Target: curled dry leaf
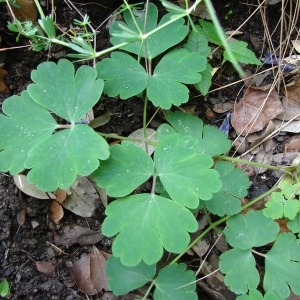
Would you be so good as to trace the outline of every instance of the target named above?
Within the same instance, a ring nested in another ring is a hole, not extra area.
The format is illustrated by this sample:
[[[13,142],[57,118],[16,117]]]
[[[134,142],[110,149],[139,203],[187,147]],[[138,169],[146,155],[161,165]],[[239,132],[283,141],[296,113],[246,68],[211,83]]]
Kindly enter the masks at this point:
[[[18,174],[13,176],[14,182],[19,189],[20,190],[25,194],[26,194],[29,196],[39,199],[56,199],[56,196],[51,193],[49,193],[43,192],[37,189],[36,185],[30,184],[28,183],[27,178],[25,175],[22,175]]]
[[[12,20],[15,18],[22,22],[29,20],[33,22],[34,24],[36,21],[38,16],[38,12],[35,4],[34,1],[30,0],[17,0],[19,7],[17,8],[13,6],[11,6],[14,16],[11,16],[10,11],[8,11],[8,13],[12,19]]]
[[[284,109],[280,101],[277,93],[274,89],[269,91],[268,87],[256,88],[251,87],[247,89],[244,96],[239,103],[235,105],[235,108],[232,114],[231,121],[232,125],[238,134],[245,135],[249,133],[256,132],[262,130],[268,123],[271,120],[281,113]]]
[[[102,233],[98,231],[92,230],[88,228],[75,225],[76,226],[70,227],[71,226],[66,226],[63,228],[64,232],[62,236],[56,236],[55,239],[55,243],[58,245],[63,245],[67,247],[77,243],[83,245],[94,244],[98,242],[104,237]]]
[[[55,269],[55,266],[51,263],[44,261],[38,261],[40,262],[36,262],[36,266],[38,271],[47,275],[51,275]]]
[[[2,69],[0,69],[0,93],[6,93],[6,94],[10,93],[10,91],[5,82],[5,79],[7,75],[8,74],[6,70]]]
[[[58,189],[55,194],[56,198],[56,200],[53,200],[50,207],[50,219],[56,223],[57,223],[63,218],[64,214],[63,207],[62,209],[61,203],[63,203],[67,196],[67,195],[66,191]]]
[[[298,53],[300,53],[300,40],[299,39],[297,40],[291,40],[291,41],[293,45],[293,46]]]

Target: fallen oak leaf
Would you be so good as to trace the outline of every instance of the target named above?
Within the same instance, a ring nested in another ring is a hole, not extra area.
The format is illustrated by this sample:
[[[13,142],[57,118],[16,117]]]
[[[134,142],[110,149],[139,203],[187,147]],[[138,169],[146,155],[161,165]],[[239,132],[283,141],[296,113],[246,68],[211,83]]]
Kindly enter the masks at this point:
[[[92,230],[88,228],[75,225],[71,227],[66,225],[63,229],[64,231],[63,235],[59,236],[55,236],[55,243],[58,245],[62,245],[67,247],[67,248],[73,245],[79,243],[77,244],[83,245],[94,244],[98,242],[104,237],[102,233],[98,231]]]

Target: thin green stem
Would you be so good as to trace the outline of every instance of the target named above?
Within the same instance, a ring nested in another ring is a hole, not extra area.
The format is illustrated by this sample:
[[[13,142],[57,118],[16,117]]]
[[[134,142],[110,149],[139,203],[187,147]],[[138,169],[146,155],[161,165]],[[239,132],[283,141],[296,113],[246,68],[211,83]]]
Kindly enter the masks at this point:
[[[170,264],[176,263],[185,253],[195,245],[196,245],[199,240],[200,240],[213,229],[214,229],[219,225],[225,222],[234,216],[225,216],[217,221],[210,224],[210,226],[205,230],[191,243],[188,246],[184,251],[177,256],[176,257]],[[261,200],[276,190],[276,187],[273,187],[272,189],[256,198],[248,203],[242,207],[241,211],[251,206],[257,202]]]
[[[35,4],[42,19],[45,19],[45,16],[40,4],[38,0],[34,0]]]
[[[280,171],[287,173],[289,173],[289,172],[285,170],[281,167],[279,167],[271,165],[264,164],[250,161],[237,158],[225,156],[220,155],[215,157],[215,158],[222,160],[236,162],[243,164],[255,166],[269,169],[273,170]]]
[[[142,143],[146,140],[143,139],[139,139],[128,137],[118,136],[120,135],[114,134],[109,134],[98,132],[97,133],[103,137],[122,140],[127,140],[135,142]],[[155,146],[159,145],[158,144],[158,143],[148,140],[148,144]]]
[[[147,299],[148,295],[150,294],[151,290],[152,289],[154,285],[156,280],[154,279],[151,283],[142,299],[143,300]]]
[[[204,0],[205,4],[213,23],[215,26],[219,37],[224,47],[228,52],[228,56],[229,56],[231,62],[236,70],[239,74],[240,75],[244,75],[244,72],[238,63],[231,50],[227,41],[227,37],[226,37],[218,19],[210,0]]]

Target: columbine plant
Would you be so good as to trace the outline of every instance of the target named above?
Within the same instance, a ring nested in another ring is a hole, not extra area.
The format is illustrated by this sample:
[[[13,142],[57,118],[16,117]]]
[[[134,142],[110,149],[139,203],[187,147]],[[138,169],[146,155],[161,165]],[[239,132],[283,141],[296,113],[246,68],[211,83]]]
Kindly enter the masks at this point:
[[[223,36],[218,40],[210,25],[203,21],[193,26],[190,34],[184,19],[190,12],[167,2],[161,1],[171,11],[158,22],[158,14],[156,6],[150,3],[145,11],[135,16],[131,8],[124,12],[124,22],[116,22],[110,27],[111,40],[113,47],[94,54],[92,58],[117,49],[111,56],[98,62],[95,67],[81,66],[76,72],[72,63],[64,58],[57,63],[49,62],[42,63],[31,74],[32,82],[20,96],[12,96],[3,103],[0,119],[0,171],[16,174],[28,169],[27,180],[43,191],[52,191],[69,187],[75,180],[77,175],[91,176],[99,187],[106,189],[108,195],[116,199],[108,205],[102,231],[107,237],[115,237],[112,248],[112,255],[107,262],[106,271],[109,278],[109,286],[115,295],[121,295],[151,282],[144,298],[152,291],[154,299],[197,299],[195,275],[184,263],[178,263],[179,258],[208,232],[226,222],[225,236],[232,249],[220,256],[220,269],[225,275],[225,284],[242,299],[286,299],[292,289],[294,293],[300,294],[300,250],[299,241],[294,234],[299,233],[299,169],[291,167],[286,171],[287,175],[279,196],[276,187],[243,207],[239,199],[246,196],[250,179],[232,163],[238,160],[221,155],[230,150],[231,144],[226,135],[214,127],[205,125],[199,118],[178,111],[170,112],[166,117],[166,122],[157,129],[155,141],[148,136],[146,111],[149,100],[155,106],[166,109],[186,103],[189,97],[189,90],[186,84],[196,85],[202,93],[206,93],[210,85],[212,67],[207,60],[209,52],[208,37],[220,46],[223,42]],[[101,98],[102,92],[112,97],[118,96],[123,100],[141,94],[145,94],[143,123],[144,133],[143,138],[133,139],[97,132],[81,119]],[[224,59],[232,60],[232,53],[242,62],[259,64],[253,53],[242,44],[234,44],[224,55]],[[193,212],[203,210],[209,220],[209,227],[191,243],[189,233],[194,232],[199,228]],[[274,191],[265,210],[241,214],[243,210]],[[290,219],[290,227],[293,233],[279,233],[279,226],[273,219],[283,216]],[[178,254],[168,265],[158,270],[156,265],[162,258],[164,251]],[[255,260],[256,255],[262,256],[265,261],[265,272],[260,279]],[[147,181],[151,181],[152,189],[147,193],[133,194],[134,190]],[[103,137],[122,138],[124,142],[110,147]],[[269,251],[262,254],[257,248],[273,243]],[[147,149],[149,145],[155,147],[154,155],[149,155]],[[211,214],[220,217],[214,222],[209,218]],[[258,291],[259,283],[263,286],[264,296]],[[132,142],[143,142],[145,150]],[[181,47],[177,46],[187,37],[187,42]],[[281,214],[274,211],[279,205]]]

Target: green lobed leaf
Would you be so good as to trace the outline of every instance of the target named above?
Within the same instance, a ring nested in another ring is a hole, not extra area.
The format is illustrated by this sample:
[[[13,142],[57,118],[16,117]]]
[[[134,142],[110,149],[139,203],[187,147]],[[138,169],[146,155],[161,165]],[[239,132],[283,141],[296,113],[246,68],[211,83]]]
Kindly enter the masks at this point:
[[[98,73],[92,67],[86,66],[81,66],[74,75],[74,66],[69,60],[63,59],[56,64],[52,62],[45,62],[38,65],[37,70],[32,71],[31,77],[35,84],[30,84],[27,89],[30,95],[34,101],[66,120],[72,123],[78,122],[99,100],[103,89],[104,83],[102,79],[96,79]]]
[[[195,291],[196,287],[196,283],[194,281],[196,280],[194,272],[191,270],[187,270],[186,264],[179,264],[175,263],[166,266],[160,270],[156,279],[155,284],[156,288],[154,292],[154,300],[194,300],[199,299]]]
[[[112,197],[122,197],[128,195],[136,188],[149,179],[154,172],[153,162],[150,156],[140,147],[130,142],[125,141],[120,145],[113,145],[110,149],[111,157],[107,160],[102,162],[100,168],[94,172],[93,177],[99,187],[107,189],[107,194]]]
[[[212,76],[212,70],[213,70],[210,64],[207,63],[205,70],[202,72],[201,73],[202,78],[200,82],[196,83],[194,86],[205,96],[208,92],[211,86]]]
[[[243,216],[240,214],[233,217],[227,221],[227,227],[224,231],[225,236],[227,241],[231,246],[236,248],[245,250],[250,249],[253,247],[259,247],[274,241],[276,238],[280,228],[278,224],[274,221],[270,219],[265,217],[261,211],[251,211]]]
[[[209,22],[202,19],[199,19],[199,22],[201,26],[203,31],[206,35],[209,40],[213,43],[219,46],[223,45],[222,44],[222,42],[219,36],[215,26],[212,22]]]
[[[20,96],[13,96],[5,100],[2,106],[2,110],[6,115],[0,113],[0,170],[4,172],[8,171],[13,175],[21,172],[25,168],[24,163],[30,150],[34,145],[47,138],[50,137],[56,128],[57,124],[55,120],[47,110],[32,100],[27,91],[23,91]]]
[[[178,106],[188,101],[189,95],[189,89],[181,83],[188,84],[193,84],[199,82],[201,78],[200,72],[204,71],[206,67],[206,57],[200,55],[196,53],[189,53],[187,49],[175,49],[164,56],[157,65],[151,77],[149,77],[147,87],[147,94],[149,99],[155,106],[159,106],[165,109],[171,109],[172,104]],[[161,91],[163,91],[163,97],[161,92]]]
[[[275,293],[271,292],[266,293],[264,296],[257,290],[255,290],[251,289],[248,295],[241,295],[236,298],[236,300],[280,300]]]
[[[294,233],[299,233],[300,231],[300,214],[299,211],[295,218],[287,223],[287,227]]]
[[[285,217],[291,220],[295,218],[300,209],[300,204],[298,200],[292,199],[286,199],[282,193],[278,192],[273,192],[270,199],[265,204],[266,208],[262,210],[264,215],[269,218],[275,219],[279,219],[280,218]]]
[[[159,141],[166,135],[173,133],[177,131],[181,136],[191,136],[199,141],[199,152],[214,156],[222,154],[228,151],[231,147],[231,143],[227,135],[222,132],[216,128],[208,125],[203,126],[202,120],[197,117],[180,111],[170,112],[167,116],[167,120],[172,126],[172,127],[165,124],[162,125],[158,128],[156,137]]]
[[[46,138],[37,144],[28,152],[28,156],[25,162],[25,168],[32,168],[27,175],[28,182],[32,184],[36,184],[41,191],[53,191],[58,188],[65,189],[72,185],[78,175],[87,176],[97,169],[99,165],[99,159],[104,160],[109,157],[109,147],[106,141],[88,126],[83,124],[76,124],[73,128],[60,131],[53,135]]]
[[[196,30],[192,30],[188,37],[187,42],[182,46],[191,52],[196,52],[203,56],[208,57],[211,51],[211,49],[208,45],[208,39],[201,26],[197,25],[195,27]]]
[[[240,41],[233,41],[229,43],[228,44],[230,49],[235,58],[238,62],[246,64],[250,64],[261,65],[262,63],[256,57],[254,53],[248,47],[247,49],[248,44],[246,42]],[[229,55],[228,56],[228,51],[226,48],[223,54],[224,58],[229,61],[232,62]]]
[[[146,88],[148,76],[144,68],[133,58],[129,55],[125,53],[119,52],[114,52],[111,54],[111,58],[106,58],[96,64],[96,69],[98,74],[98,78],[101,78],[105,80],[104,92],[111,97],[119,95],[121,99],[127,99],[142,92]]]
[[[125,22],[118,21],[113,23],[110,29],[110,34],[112,35],[111,42],[114,46],[115,45],[125,42],[131,42],[130,44],[122,47],[121,49],[125,50],[143,57],[152,59],[183,40],[188,32],[188,27],[184,23],[184,19],[182,18],[175,21],[162,28],[142,41],[141,33],[146,34],[153,30],[157,27],[169,21],[172,15],[168,14],[164,15],[157,26],[158,13],[157,8],[153,3],[149,3],[148,10],[147,10],[135,17],[136,22],[140,30],[137,29],[135,24],[129,11],[127,9],[123,15]],[[129,31],[133,37],[140,37],[140,40],[132,42],[126,38]],[[145,24],[145,16],[146,18],[146,27]],[[147,16],[144,14],[147,12]]]
[[[113,294],[117,296],[125,294],[144,285],[149,281],[153,279],[156,271],[156,265],[148,265],[141,261],[138,265],[130,267],[126,266],[121,263],[120,259],[112,255],[111,255],[106,263],[106,274],[108,277],[108,283],[109,289],[113,291]]]
[[[221,183],[219,179],[219,175],[217,171],[210,169],[213,165],[213,159],[208,155],[202,153],[198,153],[199,143],[196,139],[189,136],[180,137],[179,133],[174,133],[163,138],[158,145],[154,154],[155,169],[164,187],[172,199],[184,206],[191,208],[196,208],[199,203],[199,199],[208,200],[212,198],[212,194],[219,191],[221,187]]]
[[[221,253],[219,267],[221,272],[226,274],[225,277],[224,282],[230,289],[232,291],[237,294],[245,294],[248,290],[252,289],[256,289],[258,285],[260,280],[258,271],[255,267],[256,263],[254,258],[250,250],[238,249],[234,248],[222,254]]]
[[[180,253],[186,248],[190,241],[190,237],[188,232],[195,232],[198,227],[197,221],[191,212],[177,203],[173,201],[154,194],[138,194],[125,197],[114,201],[108,205],[105,212],[107,216],[103,222],[102,229],[103,234],[109,237],[116,236],[112,247],[113,255],[120,258],[122,264],[129,266],[134,266],[138,264],[143,260],[146,264],[151,265],[159,261],[163,254],[163,249],[173,253]]]
[[[272,291],[277,294],[279,298],[286,299],[290,294],[290,288],[296,295],[300,295],[300,284],[299,286],[300,278],[300,240],[295,238],[294,234],[285,232],[279,235],[270,251],[266,254],[265,263],[265,274],[263,284],[264,290],[267,292]]]
[[[238,199],[247,196],[247,190],[249,187],[249,179],[247,175],[245,175],[243,171],[239,169],[234,167],[233,163],[222,161],[218,161],[214,168],[220,175],[220,179],[222,183],[221,190],[213,194],[212,199],[205,204],[211,213],[216,214],[220,216],[238,214],[241,210],[241,201]]]

